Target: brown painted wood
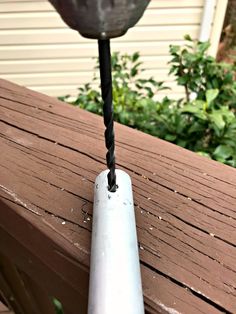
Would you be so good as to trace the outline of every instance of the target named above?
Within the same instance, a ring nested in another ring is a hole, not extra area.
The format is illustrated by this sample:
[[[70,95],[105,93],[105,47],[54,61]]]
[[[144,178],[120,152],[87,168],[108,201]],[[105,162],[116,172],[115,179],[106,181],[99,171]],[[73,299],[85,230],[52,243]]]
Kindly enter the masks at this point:
[[[1,301],[0,303],[0,314],[13,314],[13,312],[11,312]]]
[[[0,142],[2,152],[0,156],[0,183],[1,187],[0,222],[0,249],[13,259],[12,251],[17,250],[16,263],[21,270],[25,272],[50,294],[62,301],[70,313],[86,313],[93,192],[93,185],[96,175],[105,168],[104,158],[105,154],[102,119],[92,114],[62,103],[56,100],[4,81],[0,81]],[[236,248],[236,169],[209,160],[171,144],[129,128],[116,124],[117,154],[118,167],[125,170],[131,175],[133,184],[145,303],[148,313],[236,313]]]
[[[44,232],[52,232],[50,227],[43,230],[39,230],[33,226],[34,224],[27,221],[16,216],[14,212],[9,213],[9,209],[13,209],[21,210],[20,206],[16,204],[12,204],[8,201],[4,201],[11,206],[5,204],[0,208],[5,214],[6,219],[2,222],[7,226],[7,231],[0,228],[0,247],[4,254],[9,256],[12,260],[16,260],[19,269],[25,272],[38,283],[40,287],[50,295],[54,296],[70,308],[72,313],[86,313],[87,301],[87,292],[88,274],[76,260],[71,253],[74,253],[68,250],[68,245],[60,235],[56,233],[56,241],[48,241]],[[15,229],[15,225],[22,226],[14,236],[10,235]],[[30,236],[30,245],[28,245],[28,240]],[[59,241],[60,247],[56,242]],[[33,247],[31,243],[34,243]]]
[[[35,304],[32,299],[31,299],[19,273],[12,261],[4,255],[0,254],[0,286],[3,290],[3,294],[6,296],[9,303],[12,309],[14,310],[15,314],[40,314]]]
[[[48,295],[45,291],[45,289],[43,289],[38,285],[37,281],[34,281],[29,275],[24,272],[20,272],[20,275],[26,289],[32,301],[36,306],[39,313],[54,314],[56,314],[55,307],[53,303],[53,297]]]

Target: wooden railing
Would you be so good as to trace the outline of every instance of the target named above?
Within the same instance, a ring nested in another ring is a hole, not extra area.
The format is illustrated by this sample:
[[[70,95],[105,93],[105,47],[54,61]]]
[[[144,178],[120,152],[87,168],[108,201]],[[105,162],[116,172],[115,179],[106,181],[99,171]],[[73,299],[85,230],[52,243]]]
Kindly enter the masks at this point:
[[[103,135],[104,127],[100,117],[5,81],[0,81],[0,217],[0,282],[1,300],[17,313],[54,314],[53,297],[60,301],[66,314],[86,313],[88,288],[91,224],[92,220],[93,186],[96,175],[105,168],[105,151]],[[198,314],[236,313],[236,170],[166,142],[121,125],[116,125],[116,151],[118,167],[128,172],[132,178],[133,184],[145,306],[147,313],[176,313]]]

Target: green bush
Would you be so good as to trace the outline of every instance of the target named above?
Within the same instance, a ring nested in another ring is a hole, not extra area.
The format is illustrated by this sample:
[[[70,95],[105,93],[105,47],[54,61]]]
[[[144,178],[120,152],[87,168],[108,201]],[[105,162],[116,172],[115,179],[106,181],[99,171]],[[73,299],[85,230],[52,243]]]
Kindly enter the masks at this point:
[[[156,128],[155,119],[158,104],[154,99],[155,94],[159,91],[167,88],[163,86],[163,82],[156,82],[153,78],[143,79],[138,78],[140,73],[144,71],[141,67],[140,56],[137,52],[130,56],[126,54],[121,56],[117,51],[112,56],[112,68],[113,90],[114,119],[118,122],[143,131],[154,135],[158,135]],[[92,112],[102,115],[102,101],[99,88],[93,88],[92,85],[99,85],[99,78],[95,72],[92,83],[88,83],[79,88],[79,93],[76,99],[70,103]],[[69,95],[59,98],[64,101],[69,101],[70,97]],[[94,68],[97,69],[98,65]]]
[[[231,64],[217,62],[213,57],[207,55],[207,51],[210,45],[209,42],[196,42],[195,44],[189,36],[185,36],[185,38],[189,43],[183,47],[172,45],[170,47],[170,53],[173,58],[170,62],[171,66],[170,75],[172,72],[175,76],[178,84],[184,86],[186,95],[186,100],[190,101],[190,94],[193,93],[196,95],[197,99],[206,101],[206,92],[210,89],[218,89],[218,94],[215,100],[215,106],[221,107],[223,105],[227,105],[231,108],[236,108],[236,93],[235,70],[235,65],[229,65]]]
[[[139,79],[142,71],[139,53],[131,55],[122,55],[116,52],[112,56],[112,66],[114,117],[116,121],[138,129],[186,148],[229,165],[236,167],[236,117],[235,113],[236,105],[236,85],[234,81],[235,71],[234,65],[228,65],[221,63],[217,63],[215,59],[207,55],[208,43],[194,42],[186,35],[187,45],[183,47],[177,46],[170,46],[170,53],[172,57],[170,64],[170,71],[176,78],[178,85],[184,86],[186,97],[177,101],[166,97],[161,101],[157,101],[155,97],[160,90],[167,89],[162,82],[157,82],[152,76],[148,79]],[[95,73],[92,83],[88,83],[79,89],[79,94],[75,100],[69,102],[70,96],[61,97],[61,99],[79,107],[101,115],[102,111],[102,102],[99,89],[93,88],[93,83],[99,83]],[[194,95],[195,100],[191,100]]]

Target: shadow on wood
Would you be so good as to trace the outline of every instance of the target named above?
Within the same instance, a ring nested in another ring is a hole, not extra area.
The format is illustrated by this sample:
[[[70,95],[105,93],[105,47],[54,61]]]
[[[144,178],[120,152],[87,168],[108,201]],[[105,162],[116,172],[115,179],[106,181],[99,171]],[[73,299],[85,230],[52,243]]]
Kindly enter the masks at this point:
[[[0,252],[15,267],[29,294],[28,311],[31,303],[39,305],[32,313],[52,313],[51,301],[54,296],[63,303],[66,314],[86,313],[88,286],[91,225],[92,217],[93,185],[96,175],[105,168],[105,151],[103,135],[104,130],[102,118],[5,81],[0,81],[0,141],[1,145],[0,166]],[[236,313],[236,295],[235,291],[236,275],[236,170],[135,130],[116,124],[117,156],[118,167],[128,172],[133,182],[136,215],[145,303],[147,313],[180,313],[203,314]],[[10,280],[5,274],[6,283]],[[17,303],[22,302],[18,296]],[[17,296],[15,291],[10,292]]]

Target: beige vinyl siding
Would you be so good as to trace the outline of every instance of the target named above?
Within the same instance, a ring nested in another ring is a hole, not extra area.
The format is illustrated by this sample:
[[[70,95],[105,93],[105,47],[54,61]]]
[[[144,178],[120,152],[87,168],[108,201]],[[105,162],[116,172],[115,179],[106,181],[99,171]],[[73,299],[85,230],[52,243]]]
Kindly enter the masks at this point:
[[[1,77],[44,93],[54,96],[58,96],[66,94],[76,94],[78,86],[90,81],[93,75],[95,60],[91,58],[97,56],[97,46],[96,41],[83,38],[75,31],[68,28],[60,18],[53,8],[47,1],[37,0],[1,0],[0,5],[0,73]],[[145,77],[153,76],[158,80],[164,80],[172,89],[172,96],[177,97],[183,93],[182,88],[178,87],[168,75],[169,44],[183,44],[183,35],[188,34],[195,39],[198,37],[204,4],[204,0],[193,0],[189,1],[183,0],[152,0],[141,21],[123,37],[112,40],[112,50],[130,54],[136,51],[141,53],[144,68],[148,70],[141,75]],[[168,93],[164,91],[161,95]]]

